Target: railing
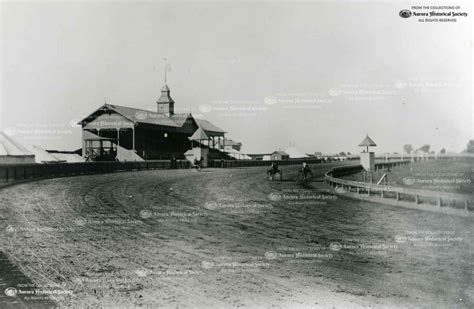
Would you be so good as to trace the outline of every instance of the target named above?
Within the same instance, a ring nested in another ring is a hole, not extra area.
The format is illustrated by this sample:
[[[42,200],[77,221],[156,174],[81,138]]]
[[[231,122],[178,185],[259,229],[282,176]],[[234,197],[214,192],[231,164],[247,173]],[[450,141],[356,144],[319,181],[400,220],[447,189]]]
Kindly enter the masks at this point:
[[[463,207],[465,211],[469,210],[470,197],[465,195],[447,192],[441,192],[384,185],[379,185],[371,183],[367,183],[337,178],[338,177],[360,172],[363,169],[361,165],[338,167],[326,172],[325,179],[327,184],[336,188],[342,188],[341,192],[355,193],[360,194],[366,194],[366,196],[377,196],[382,199],[386,199],[391,197],[398,201],[407,198],[417,204],[422,203],[434,204],[439,207],[446,206],[457,208]],[[390,163],[391,167],[403,164],[408,161],[377,163],[375,167],[382,168],[387,168]]]
[[[186,160],[178,160],[174,163],[169,160],[154,160],[150,161],[130,162],[86,162],[76,163],[28,164],[4,164],[0,165],[0,184],[23,180],[36,179],[59,177],[119,172],[124,171],[135,171],[155,169],[171,169],[190,168],[190,163]]]
[[[272,161],[264,160],[210,160],[209,165],[210,167],[221,168],[249,167],[264,166],[269,166],[271,162],[276,162],[279,166],[286,165],[294,165],[301,164],[305,162],[309,164],[316,164],[324,162],[322,159],[289,159],[287,160],[270,160]]]

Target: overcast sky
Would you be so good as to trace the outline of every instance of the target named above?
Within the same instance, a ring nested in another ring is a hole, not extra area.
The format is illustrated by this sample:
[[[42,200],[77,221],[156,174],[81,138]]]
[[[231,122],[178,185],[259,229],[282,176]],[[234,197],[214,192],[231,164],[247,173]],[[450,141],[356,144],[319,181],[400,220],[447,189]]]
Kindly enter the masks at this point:
[[[47,3],[1,2],[1,127],[26,145],[37,144],[50,149],[77,149],[81,146],[80,128],[70,125],[98,108],[106,98],[107,103],[154,110],[163,84],[164,56],[173,70],[168,73],[168,84],[178,112],[189,112],[207,119],[228,132],[228,137],[243,143],[243,151],[253,153],[285,149],[293,144],[303,152],[361,151],[356,146],[368,133],[378,145],[376,152],[401,151],[404,144],[411,143],[415,148],[427,143],[437,151],[443,148],[461,152],[473,134],[472,87],[472,17],[459,18],[457,23],[420,23],[415,16],[404,20],[398,14],[401,9],[408,9],[416,2],[303,2],[298,4],[234,2],[219,3],[189,2],[119,2],[78,1],[71,3],[51,2]],[[471,13],[468,2],[457,2],[461,11]]]

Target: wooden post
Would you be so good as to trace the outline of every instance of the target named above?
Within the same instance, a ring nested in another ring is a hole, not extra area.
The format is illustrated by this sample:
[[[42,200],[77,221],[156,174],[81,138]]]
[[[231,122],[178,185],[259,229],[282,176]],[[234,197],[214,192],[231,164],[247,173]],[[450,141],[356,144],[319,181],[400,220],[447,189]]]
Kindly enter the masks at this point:
[[[396,191],[396,199],[398,202],[399,198],[399,193],[400,192]]]
[[[418,195],[415,195],[415,203],[418,204],[419,202],[419,200]]]
[[[384,196],[384,190],[381,190],[381,197],[383,200]]]
[[[135,151],[135,127],[133,127],[132,130],[132,135],[133,147],[133,151]]]
[[[465,201],[465,208],[464,206],[465,211],[468,211],[468,201]]]
[[[438,207],[441,207],[442,205],[441,197],[438,197],[438,199],[437,203]]]

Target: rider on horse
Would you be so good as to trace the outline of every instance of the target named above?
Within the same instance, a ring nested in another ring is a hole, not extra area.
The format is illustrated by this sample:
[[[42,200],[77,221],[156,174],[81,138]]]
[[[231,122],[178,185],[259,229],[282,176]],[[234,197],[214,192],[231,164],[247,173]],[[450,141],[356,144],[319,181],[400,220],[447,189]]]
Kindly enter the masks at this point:
[[[274,174],[275,174],[279,172],[279,168],[277,163],[276,162],[272,162],[270,167],[269,172],[273,173]]]
[[[303,174],[303,176],[305,179],[308,175],[309,173],[312,177],[313,174],[309,166],[306,162],[303,162],[303,165],[301,171]]]

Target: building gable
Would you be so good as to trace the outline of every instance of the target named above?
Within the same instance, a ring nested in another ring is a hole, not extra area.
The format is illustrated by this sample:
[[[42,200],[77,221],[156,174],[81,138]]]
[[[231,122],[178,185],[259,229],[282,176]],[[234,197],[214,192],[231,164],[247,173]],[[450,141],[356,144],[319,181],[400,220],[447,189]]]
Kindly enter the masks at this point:
[[[104,113],[100,115],[90,122],[85,125],[83,129],[103,129],[126,128],[134,128],[134,123],[127,118],[116,112],[111,113]]]

